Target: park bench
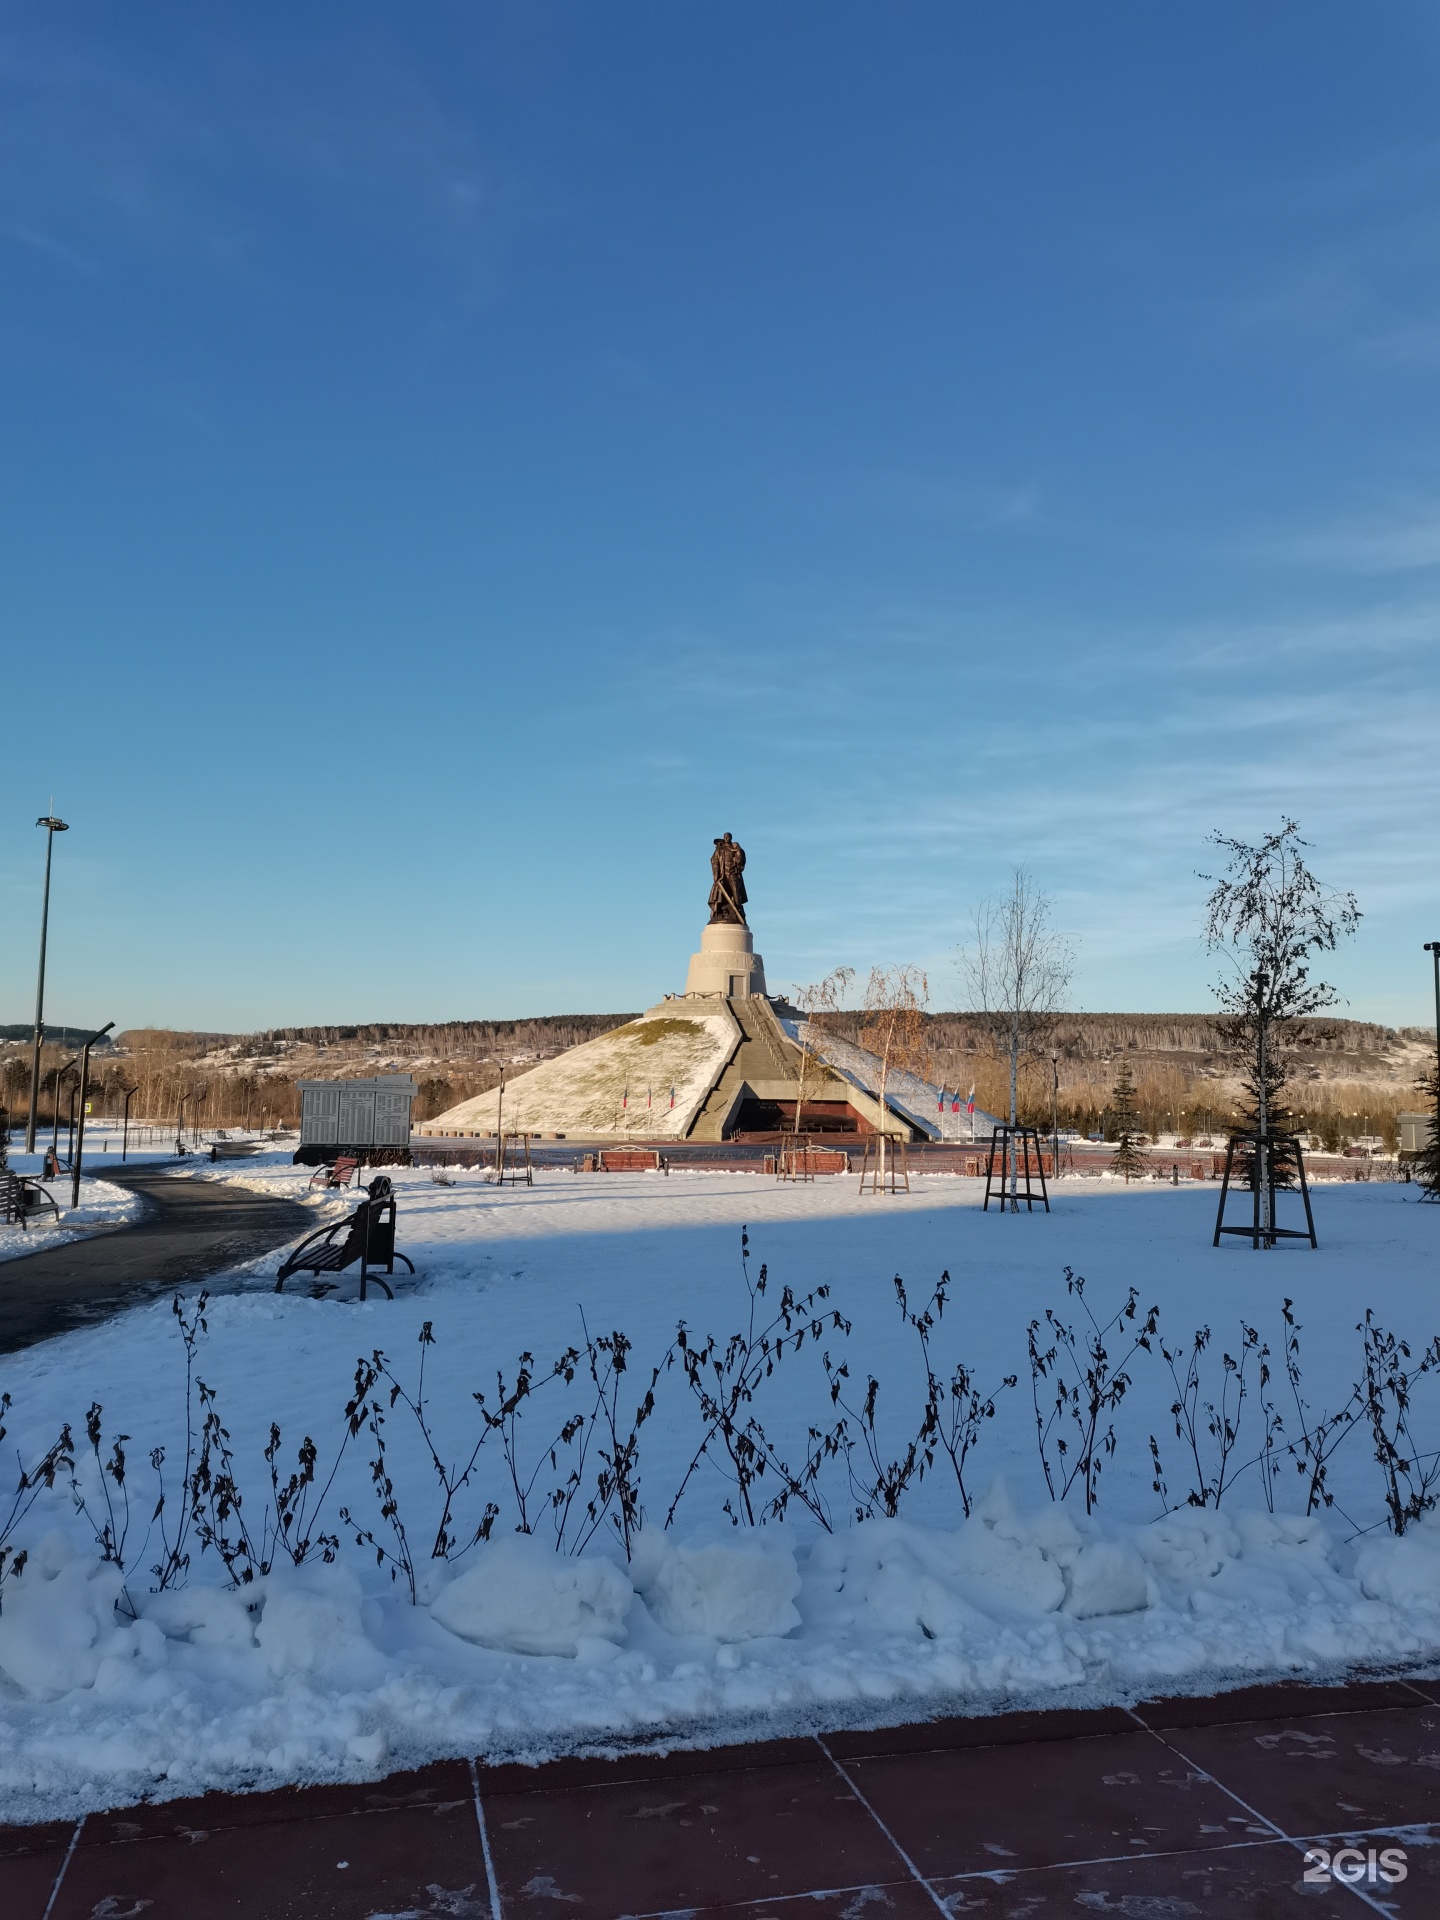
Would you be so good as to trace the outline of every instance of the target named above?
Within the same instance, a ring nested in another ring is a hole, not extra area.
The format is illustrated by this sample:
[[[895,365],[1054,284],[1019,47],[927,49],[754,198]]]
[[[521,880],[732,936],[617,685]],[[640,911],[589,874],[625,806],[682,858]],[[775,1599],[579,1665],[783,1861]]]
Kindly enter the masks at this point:
[[[414,1264],[394,1247],[396,1208],[391,1179],[379,1174],[368,1185],[366,1198],[351,1216],[313,1233],[285,1259],[278,1273],[275,1291],[280,1293],[286,1280],[295,1273],[336,1274],[360,1261],[360,1299],[366,1300],[368,1282],[372,1277],[392,1300],[394,1291],[375,1269],[383,1266],[387,1275],[393,1275],[395,1260],[401,1260],[413,1275]]]
[[[61,1214],[58,1205],[39,1180],[30,1176],[20,1175],[8,1169],[0,1169],[0,1219],[6,1224],[18,1224],[27,1229],[31,1215],[49,1209],[58,1223]]]
[[[317,1168],[309,1183],[310,1188],[319,1185],[326,1189],[347,1188],[358,1175],[359,1159],[342,1155],[330,1163],[324,1164]]]

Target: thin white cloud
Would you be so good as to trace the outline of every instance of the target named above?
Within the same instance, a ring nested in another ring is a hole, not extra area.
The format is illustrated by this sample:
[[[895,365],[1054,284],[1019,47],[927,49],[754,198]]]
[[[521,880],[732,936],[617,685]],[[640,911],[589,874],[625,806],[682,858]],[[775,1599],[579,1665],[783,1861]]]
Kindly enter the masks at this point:
[[[472,126],[447,109],[400,44],[360,37],[298,47],[283,68],[265,61],[243,35],[215,34],[185,70],[185,81],[119,35],[66,36],[39,28],[0,34],[0,75],[7,106],[0,132],[0,224],[72,264],[110,246],[186,255],[230,271],[263,258],[267,238],[253,183],[269,180],[287,207],[310,199],[332,219],[403,235],[407,246],[448,257],[468,284],[490,283],[498,247],[530,216],[524,191],[485,154]]]
[[[0,234],[12,242],[60,263],[75,272],[91,277],[100,271],[97,261],[53,235],[33,231],[19,224],[0,224]]]
[[[1365,574],[1392,574],[1422,571],[1440,566],[1440,502],[1424,501],[1396,505],[1388,512],[1341,520],[1273,542],[1261,550],[1271,559],[1297,565]]]

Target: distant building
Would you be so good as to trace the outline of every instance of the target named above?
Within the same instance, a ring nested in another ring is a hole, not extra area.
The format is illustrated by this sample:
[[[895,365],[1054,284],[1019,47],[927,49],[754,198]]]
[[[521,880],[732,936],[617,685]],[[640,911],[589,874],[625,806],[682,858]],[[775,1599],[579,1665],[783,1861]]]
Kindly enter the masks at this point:
[[[1434,1115],[1427,1113],[1399,1113],[1397,1117],[1398,1150],[1400,1154],[1417,1154],[1425,1150],[1430,1143],[1434,1125]]]

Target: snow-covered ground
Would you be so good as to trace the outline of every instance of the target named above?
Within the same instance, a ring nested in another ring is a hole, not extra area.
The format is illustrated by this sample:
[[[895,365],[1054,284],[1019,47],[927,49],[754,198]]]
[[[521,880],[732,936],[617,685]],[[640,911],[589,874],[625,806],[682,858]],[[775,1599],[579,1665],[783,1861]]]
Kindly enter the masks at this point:
[[[72,1185],[69,1173],[43,1183],[61,1210],[58,1222],[48,1211],[38,1215],[27,1227],[0,1225],[0,1262],[42,1250],[105,1229],[133,1222],[144,1212],[144,1201],[137,1195],[110,1182],[86,1175],[81,1178],[78,1208],[70,1207]],[[18,1172],[40,1172],[40,1156],[11,1155],[11,1166]]]
[[[358,1777],[447,1752],[533,1757],[638,1740],[700,1743],[789,1728],[1215,1687],[1232,1678],[1440,1661],[1440,1524],[1389,1534],[1371,1439],[1358,1423],[1338,1445],[1330,1482],[1337,1504],[1308,1520],[1293,1464],[1277,1477],[1270,1512],[1257,1468],[1242,1473],[1218,1512],[1183,1507],[1192,1480],[1168,1410],[1176,1392],[1159,1354],[1137,1354],[1091,1517],[1079,1492],[1050,1501],[1036,1444],[1025,1329],[1049,1307],[1068,1325],[1081,1312],[1062,1275],[1072,1267],[1102,1321],[1134,1285],[1172,1345],[1211,1325],[1203,1393],[1218,1394],[1223,1351],[1237,1353],[1242,1320],[1270,1344],[1285,1438],[1298,1426],[1280,1358],[1285,1298],[1299,1322],[1303,1391],[1314,1412],[1342,1404],[1361,1368],[1357,1324],[1368,1306],[1418,1354],[1440,1325],[1432,1288],[1440,1213],[1394,1185],[1323,1189],[1315,1199],[1322,1249],[1210,1248],[1215,1191],[1062,1182],[1050,1216],[982,1215],[977,1182],[925,1176],[908,1196],[860,1197],[854,1178],[795,1185],[739,1174],[537,1175],[535,1187],[493,1189],[477,1171],[399,1173],[400,1242],[419,1268],[388,1300],[273,1292],[274,1258],[214,1286],[195,1363],[229,1435],[245,1518],[260,1551],[271,1481],[262,1452],[276,1423],[281,1486],[309,1435],[322,1484],[337,1459],[358,1361],[380,1347],[410,1393],[424,1352],[426,1404],[442,1463],[463,1461],[483,1429],[477,1403],[530,1352],[537,1382],[566,1347],[622,1329],[633,1343],[619,1409],[624,1426],[684,1319],[692,1335],[727,1337],[746,1322],[739,1231],[749,1227],[751,1279],[767,1263],[770,1292],[830,1287],[824,1306],[851,1321],[786,1356],[746,1409],[792,1462],[835,1417],[821,1355],[850,1368],[844,1396],[857,1408],[874,1374],[882,1452],[899,1457],[918,1423],[925,1377],[892,1287],[900,1272],[917,1307],[947,1269],[951,1300],[930,1341],[940,1374],[963,1359],[983,1393],[1001,1389],[965,1474],[976,1508],[967,1521],[945,1454],[892,1519],[856,1520],[843,1458],[826,1464],[820,1483],[832,1531],[794,1507],[785,1526],[730,1529],[722,1474],[702,1462],[665,1534],[661,1526],[701,1433],[696,1404],[677,1365],[661,1375],[637,1456],[643,1523],[631,1561],[604,1529],[579,1558],[554,1552],[547,1503],[581,1442],[547,1453],[568,1412],[592,1412],[584,1381],[539,1383],[518,1427],[522,1474],[534,1473],[535,1540],[515,1537],[516,1507],[496,1433],[451,1515],[462,1542],[495,1501],[493,1537],[450,1563],[431,1559],[442,1494],[405,1402],[384,1405],[389,1471],[416,1563],[418,1603],[341,1518],[342,1507],[394,1552],[372,1485],[370,1432],[351,1438],[315,1527],[339,1537],[336,1562],[288,1563],[236,1590],[192,1526],[184,1582],[153,1593],[161,1546],[149,1453],[162,1445],[172,1533],[185,1440],[183,1347],[171,1307],[161,1302],[0,1361],[10,1461],[34,1462],[68,1420],[83,1443],[85,1409],[100,1402],[104,1452],[124,1433],[132,1508],[125,1572],[103,1562],[63,1480],[40,1496],[10,1543],[32,1550],[0,1613],[0,1816],[29,1817],[215,1785]],[[194,1174],[304,1194],[308,1175],[277,1156]],[[1440,1397],[1422,1380],[1412,1412],[1420,1450],[1440,1447]],[[1261,1446],[1254,1358],[1236,1458]],[[92,1516],[106,1514],[92,1458],[79,1475]],[[1160,1445],[1172,1512],[1152,1489],[1151,1433]],[[592,1449],[570,1532],[594,1490]],[[343,1204],[315,1196],[317,1220]]]

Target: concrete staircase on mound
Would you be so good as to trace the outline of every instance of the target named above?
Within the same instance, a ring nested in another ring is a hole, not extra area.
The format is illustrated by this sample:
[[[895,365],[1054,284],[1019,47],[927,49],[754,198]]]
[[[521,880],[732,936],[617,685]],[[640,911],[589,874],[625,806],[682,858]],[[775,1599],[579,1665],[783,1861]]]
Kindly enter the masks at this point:
[[[746,1086],[759,1097],[793,1097],[793,1086],[799,1072],[799,1050],[785,1037],[767,1000],[757,997],[726,999],[725,1006],[740,1032],[737,1045],[686,1134],[689,1140],[720,1142],[724,1137],[724,1127]]]

